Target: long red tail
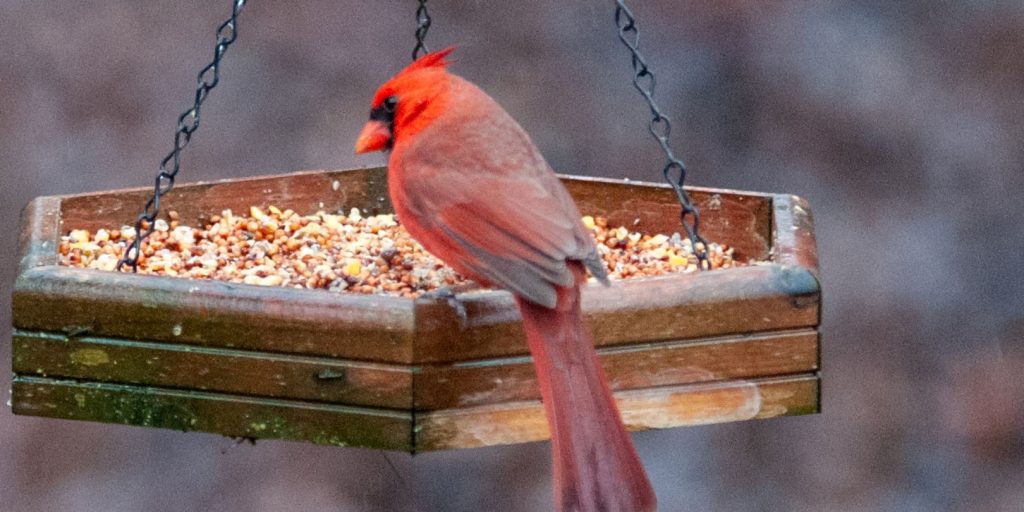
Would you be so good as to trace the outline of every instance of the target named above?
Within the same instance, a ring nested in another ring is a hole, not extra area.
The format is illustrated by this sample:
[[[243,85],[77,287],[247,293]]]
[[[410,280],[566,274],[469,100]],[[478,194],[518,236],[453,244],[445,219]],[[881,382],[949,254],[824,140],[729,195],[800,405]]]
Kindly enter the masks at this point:
[[[656,508],[656,498],[628,432],[624,426],[597,357],[592,339],[584,325],[580,305],[580,290],[578,286],[559,289],[558,302],[553,310],[517,298],[523,321],[529,347],[533,357],[552,439],[554,484],[557,509],[562,512],[629,512],[652,511]],[[581,269],[577,274],[577,283],[583,283]]]

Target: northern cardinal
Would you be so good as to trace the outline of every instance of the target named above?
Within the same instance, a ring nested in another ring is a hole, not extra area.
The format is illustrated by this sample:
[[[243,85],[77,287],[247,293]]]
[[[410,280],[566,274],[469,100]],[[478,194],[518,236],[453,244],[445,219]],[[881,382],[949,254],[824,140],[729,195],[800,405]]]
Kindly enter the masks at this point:
[[[565,512],[630,512],[655,510],[655,495],[618,411],[582,317],[580,299],[587,272],[607,285],[607,272],[573,200],[523,129],[489,96],[473,84],[447,71],[450,48],[422,56],[380,87],[373,98],[370,116],[355,145],[356,152],[389,151],[388,189],[397,216],[414,239],[459,273],[481,284],[507,289],[515,295],[538,379],[551,436],[556,509]]]

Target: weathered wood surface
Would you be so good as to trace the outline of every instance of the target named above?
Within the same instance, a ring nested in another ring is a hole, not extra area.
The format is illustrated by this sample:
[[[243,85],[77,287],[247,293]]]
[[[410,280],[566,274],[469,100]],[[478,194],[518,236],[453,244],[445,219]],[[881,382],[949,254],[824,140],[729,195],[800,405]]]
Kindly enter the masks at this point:
[[[289,398],[341,404],[408,410],[412,407],[413,369],[407,366],[349,361],[331,358],[303,356],[107,338],[81,337],[14,331],[12,370],[18,374],[184,389],[191,389],[276,398]]]
[[[13,301],[15,327],[27,331],[53,332],[82,331],[98,336],[335,357],[376,362],[415,363],[508,356],[527,353],[517,308],[508,292],[492,291],[464,294],[458,297],[467,314],[464,322],[445,301],[417,300],[227,283],[44,266],[21,273]],[[591,283],[584,291],[583,308],[598,346],[672,339],[684,339],[816,326],[819,318],[819,290],[816,280],[803,269],[768,264],[713,272],[621,281],[607,287]]]
[[[666,185],[620,180],[563,176],[563,181],[584,215],[601,215],[607,217],[611,226],[623,225],[645,233],[672,233],[681,231],[679,220],[680,207],[673,190]],[[763,260],[768,258],[772,240],[771,212],[773,195],[722,189],[687,187],[691,200],[702,212],[701,233],[708,241],[725,241],[734,248],[738,261]]]
[[[631,430],[655,429],[791,415],[810,414],[818,411],[818,377],[812,374],[741,381],[733,381],[619,392],[615,394],[624,421]],[[542,405],[539,401],[527,401],[432,412],[417,415],[416,448],[422,451],[476,447],[527,442],[547,439],[549,435]]]
[[[23,273],[34,267],[48,265],[55,265],[59,264],[58,253],[58,245],[60,237],[60,216],[61,198],[53,196],[38,197],[32,201],[23,209],[21,219],[21,230],[19,236],[19,273]]]
[[[819,269],[814,232],[813,216],[806,200],[797,196],[778,194],[773,197],[773,239],[772,243],[773,251],[772,260],[777,264],[805,269],[817,277]]]
[[[14,328],[44,332],[83,332],[97,336],[191,344],[203,346],[338,357],[357,360],[411,362],[415,322],[413,301],[397,297],[334,293],[318,290],[266,287],[209,280],[199,280],[109,272],[54,266],[32,268],[19,277],[13,299]]]
[[[320,210],[333,211],[357,207],[372,214],[391,211],[387,190],[385,169],[380,168],[329,171],[321,170],[178,185],[161,199],[161,209],[165,211],[178,210],[182,223],[198,223],[225,209],[231,209],[236,212],[248,212],[250,207],[274,205],[282,209],[291,209],[304,214]],[[102,192],[63,196],[61,206],[64,229],[86,229],[93,230],[134,223],[136,215],[152,193],[152,186]]]
[[[694,339],[716,336],[817,326],[819,319],[820,292],[817,281],[804,269],[770,264],[699,273],[674,275],[618,281],[607,287],[591,282],[583,291],[583,310],[598,347],[663,340]],[[417,301],[415,362],[428,362],[464,360],[527,354],[520,316],[509,292],[483,292],[459,295],[458,299],[466,312],[466,319],[461,319],[446,303],[434,301]]]
[[[693,341],[663,342],[598,349],[601,362],[613,390],[629,390],[703,382],[754,378],[816,371],[818,366],[818,333],[812,330],[801,330],[752,335],[734,336]],[[417,410],[433,410],[536,399],[540,396],[531,359],[526,355],[503,359],[490,359],[429,365],[418,368],[415,385],[415,402]]]
[[[549,436],[541,402],[529,401],[445,410],[415,415],[411,413],[277,399],[247,397],[207,392],[18,376],[13,381],[12,409],[18,414],[215,433],[239,437],[297,440],[340,446],[356,446],[409,451],[423,451],[518,443],[545,439]],[[811,374],[743,381],[731,381],[616,392],[616,397],[626,423],[633,431],[812,413],[818,410],[818,378]]]
[[[334,359],[116,339],[14,331],[12,369],[17,374],[228,393],[396,409],[433,410],[540,398],[532,365],[529,356],[414,366],[372,363]],[[613,390],[623,390],[721,380],[753,378],[817,370],[817,333],[811,329],[690,341],[652,343],[600,349],[599,354]]]
[[[384,410],[266,398],[248,397],[191,390],[181,390],[20,376],[16,376],[12,383],[12,410],[17,414],[163,428],[176,430],[209,432],[238,437],[297,440],[341,446],[358,446],[407,451],[411,449],[413,427],[411,414]]]

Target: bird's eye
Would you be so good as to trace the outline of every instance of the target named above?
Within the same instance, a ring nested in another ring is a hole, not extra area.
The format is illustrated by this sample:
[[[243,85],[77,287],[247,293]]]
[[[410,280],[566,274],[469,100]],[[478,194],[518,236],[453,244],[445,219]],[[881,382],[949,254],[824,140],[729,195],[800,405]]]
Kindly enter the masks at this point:
[[[390,112],[394,112],[396,108],[398,100],[397,96],[392,95],[388,97],[383,101],[383,105],[386,111]]]

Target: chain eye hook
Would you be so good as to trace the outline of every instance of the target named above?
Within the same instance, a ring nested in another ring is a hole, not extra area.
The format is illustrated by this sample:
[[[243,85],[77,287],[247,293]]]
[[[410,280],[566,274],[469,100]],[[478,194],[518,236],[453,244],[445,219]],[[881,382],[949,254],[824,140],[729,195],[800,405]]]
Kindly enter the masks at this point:
[[[416,15],[417,27],[415,32],[416,44],[412,53],[412,58],[414,61],[424,54],[430,52],[424,41],[432,22],[431,18],[427,10],[426,4],[427,0],[419,0]]]

